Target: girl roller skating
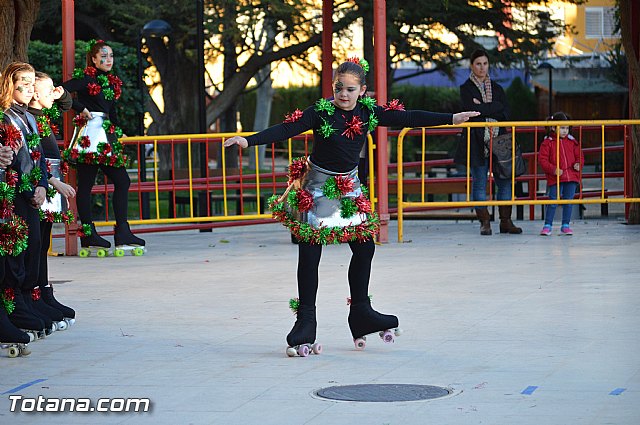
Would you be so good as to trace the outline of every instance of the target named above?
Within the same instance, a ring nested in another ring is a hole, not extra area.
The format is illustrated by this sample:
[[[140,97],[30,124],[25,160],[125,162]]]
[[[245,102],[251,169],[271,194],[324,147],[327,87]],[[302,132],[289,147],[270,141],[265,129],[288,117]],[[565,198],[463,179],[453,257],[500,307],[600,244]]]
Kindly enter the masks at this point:
[[[289,355],[292,349],[304,357],[316,340],[316,297],[318,286],[318,268],[324,244],[348,243],[352,253],[348,274],[351,300],[348,322],[355,341],[370,333],[398,328],[397,316],[381,314],[372,308],[368,295],[369,278],[375,247],[373,239],[379,228],[379,221],[368,200],[366,189],[361,186],[357,173],[360,153],[369,133],[379,126],[416,127],[463,123],[478,112],[464,112],[456,114],[443,114],[424,111],[405,111],[401,103],[395,100],[383,106],[376,105],[374,98],[366,96],[365,71],[368,67],[365,61],[354,59],[341,64],[336,71],[333,83],[333,100],[321,99],[303,111],[297,110],[287,116],[284,122],[247,137],[235,136],[224,141],[225,148],[236,144],[242,148],[288,139],[310,129],[314,131],[314,142],[310,157],[296,161],[290,166],[289,187],[284,195],[271,197],[269,204],[275,218],[286,226],[298,242],[299,255],[297,272],[299,301],[296,307],[297,319],[287,338]],[[306,345],[308,350],[299,350]]]

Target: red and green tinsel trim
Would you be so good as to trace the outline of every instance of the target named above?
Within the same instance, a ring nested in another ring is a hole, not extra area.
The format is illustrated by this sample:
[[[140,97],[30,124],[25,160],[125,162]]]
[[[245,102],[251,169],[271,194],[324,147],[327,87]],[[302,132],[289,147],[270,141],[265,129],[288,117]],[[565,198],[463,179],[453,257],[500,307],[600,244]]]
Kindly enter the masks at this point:
[[[367,61],[363,58],[353,57],[351,57],[347,59],[348,62],[352,62],[361,66],[365,74],[369,72],[369,66],[368,61]]]
[[[354,139],[356,135],[360,135],[363,134],[363,123],[359,116],[354,116],[350,120],[345,123],[346,127],[342,134],[342,135],[347,137],[351,139]]]
[[[321,118],[322,122],[323,122],[318,131],[322,136],[324,139],[328,138],[334,133],[337,131],[334,127],[333,129],[333,125],[323,118]]]
[[[404,105],[397,99],[393,99],[383,106],[383,107],[385,111],[392,110],[404,111],[405,109]]]
[[[284,202],[277,202],[279,196],[275,195],[269,198],[269,207],[272,211],[274,219],[282,223],[299,240],[306,243],[322,245],[345,243],[356,241],[361,242],[374,238],[378,234],[380,225],[377,214],[374,212],[367,214],[367,220],[357,225],[350,225],[342,227],[337,226],[331,227],[322,227],[316,228],[295,218],[292,214],[286,211]]]
[[[122,93],[122,89],[121,88],[123,83],[121,79],[110,72],[102,75],[97,75],[97,68],[90,66],[84,69],[78,68],[74,70],[72,75],[74,79],[83,79],[85,75],[96,79],[97,83],[91,82],[87,84],[87,91],[89,95],[96,96],[102,92],[105,99],[108,100],[115,100],[119,99]]]
[[[376,100],[373,98],[369,96],[364,96],[358,100],[359,103],[368,109],[372,112],[373,112],[376,105]]]
[[[292,161],[288,168],[288,184],[291,184],[293,181],[301,179],[307,171],[307,157],[303,156],[292,160]]]
[[[123,133],[122,129],[114,124],[109,120],[104,120],[102,126],[106,133],[116,135],[116,140],[111,143],[102,142],[98,144],[96,152],[85,150],[91,146],[91,139],[87,136],[82,136],[78,142],[79,149],[76,147],[67,146],[62,152],[62,158],[66,163],[75,164],[104,165],[115,167],[121,167],[126,165],[128,158],[123,152],[124,147],[117,139],[122,137]],[[81,128],[86,125],[87,121],[85,117],[78,115],[73,120],[76,127]]]
[[[322,187],[322,191],[325,197],[329,199],[337,199],[353,191],[354,187],[354,182],[352,178],[348,176],[336,175],[338,176],[331,177],[327,179]]]
[[[20,177],[20,181],[18,189],[21,192],[28,192],[33,191],[37,184],[42,178],[42,170],[38,167],[34,167],[30,172],[26,174],[22,174]]]
[[[32,300],[34,301],[38,301],[41,297],[41,291],[39,287],[35,287],[37,288],[33,288],[31,292]]]
[[[14,303],[15,296],[13,288],[5,288],[0,295],[0,299],[2,302],[3,308],[6,310],[7,314],[11,314],[15,308],[15,301]]]
[[[0,223],[0,256],[5,256],[9,255],[16,256],[25,250],[27,246],[28,234],[28,228],[26,222],[20,217],[14,214],[11,219],[4,223]]]
[[[347,300],[347,304],[349,307],[352,303],[352,301],[351,297],[347,297],[346,300]],[[371,302],[373,297],[370,293],[368,296],[369,301]]]
[[[327,113],[329,115],[333,115],[335,111],[335,107],[333,103],[325,98],[322,98],[317,101],[316,102],[314,106],[314,110],[319,113],[323,112],[323,111]]]
[[[91,236],[92,232],[91,225],[89,224],[82,224],[81,228],[77,231],[78,236],[82,238],[83,237]]]
[[[38,211],[40,216],[40,221],[43,221],[53,223],[64,223],[69,225],[76,221],[76,218],[71,210],[64,212],[56,212],[42,209]]]
[[[313,195],[305,189],[301,189],[299,190],[291,190],[287,196],[287,200],[288,204],[297,209],[301,212],[306,212],[312,209],[314,205],[313,199]]]

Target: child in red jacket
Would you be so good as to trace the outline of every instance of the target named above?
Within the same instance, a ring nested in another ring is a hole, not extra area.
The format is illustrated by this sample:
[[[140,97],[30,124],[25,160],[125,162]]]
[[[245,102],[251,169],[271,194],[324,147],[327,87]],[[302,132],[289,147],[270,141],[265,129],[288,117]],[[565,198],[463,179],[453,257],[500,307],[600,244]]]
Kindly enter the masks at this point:
[[[540,149],[538,162],[544,171],[547,179],[548,193],[549,199],[557,199],[558,181],[560,186],[560,199],[573,199],[580,181],[580,171],[584,165],[584,161],[578,141],[571,135],[569,126],[562,126],[558,127],[549,127],[549,133],[542,142]],[[547,236],[551,234],[552,226],[557,204],[549,204],[546,208],[544,226],[539,235]],[[572,212],[572,204],[563,204],[561,234],[572,236],[573,232],[570,226],[570,220]],[[570,119],[564,112],[557,112],[550,117],[551,121],[566,121]],[[558,128],[560,133],[555,133]]]

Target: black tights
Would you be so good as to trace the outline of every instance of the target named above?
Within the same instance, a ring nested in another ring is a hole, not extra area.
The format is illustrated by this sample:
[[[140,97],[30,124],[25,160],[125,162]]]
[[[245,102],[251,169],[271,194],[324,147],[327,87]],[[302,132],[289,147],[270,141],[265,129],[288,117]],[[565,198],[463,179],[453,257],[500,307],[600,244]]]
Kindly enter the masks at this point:
[[[349,242],[352,255],[349,267],[348,276],[352,303],[356,303],[364,301],[368,298],[368,292],[369,280],[371,269],[371,264],[375,250],[375,244],[371,238],[363,242]],[[312,244],[301,242],[298,244],[299,250],[299,254],[297,274],[298,284],[298,293],[301,304],[308,305],[315,305],[318,286],[318,269],[322,251],[322,245]]]
[[[128,194],[130,183],[130,179],[124,167],[114,167],[99,165],[78,164],[77,169],[77,190],[76,199],[79,218],[83,224],[87,224],[92,223],[91,191],[94,185],[98,169],[100,168],[114,187],[113,197],[112,198],[114,215],[117,223],[123,223],[127,222],[127,214]]]
[[[53,223],[46,221],[41,221],[40,224],[41,241],[40,252],[39,273],[38,276],[37,285],[41,288],[45,288],[48,284],[48,251],[50,247],[51,243],[51,234]]]

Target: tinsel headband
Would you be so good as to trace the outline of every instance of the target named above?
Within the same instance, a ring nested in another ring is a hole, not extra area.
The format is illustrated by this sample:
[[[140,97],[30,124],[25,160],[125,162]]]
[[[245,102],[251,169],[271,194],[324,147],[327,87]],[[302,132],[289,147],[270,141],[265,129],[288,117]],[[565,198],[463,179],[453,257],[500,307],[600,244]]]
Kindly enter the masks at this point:
[[[85,49],[87,53],[89,53],[97,43],[104,43],[104,40],[98,39],[99,40],[93,39],[92,39],[88,41],[86,46]]]
[[[369,70],[369,65],[367,61],[363,58],[359,58],[354,56],[347,59],[348,62],[352,62],[362,67],[363,70],[365,74],[367,74]]]

